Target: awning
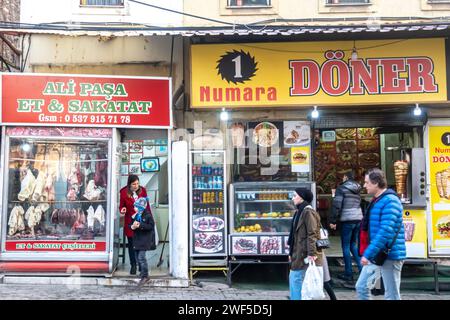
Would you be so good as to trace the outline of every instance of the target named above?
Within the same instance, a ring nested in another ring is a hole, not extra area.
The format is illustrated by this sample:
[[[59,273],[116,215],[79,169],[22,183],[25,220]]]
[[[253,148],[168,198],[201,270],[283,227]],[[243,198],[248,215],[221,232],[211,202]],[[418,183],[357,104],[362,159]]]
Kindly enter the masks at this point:
[[[334,26],[256,26],[254,25],[234,27],[185,27],[163,28],[140,25],[105,25],[107,24],[95,25],[63,24],[41,24],[37,25],[6,23],[0,24],[0,33],[17,34],[45,34],[75,36],[103,36],[107,37],[138,36],[171,36],[176,35],[185,37],[200,36],[288,36],[296,35],[338,34],[346,34],[403,33],[414,33],[422,31],[431,32],[450,30],[450,24],[442,23],[404,24],[372,25]]]

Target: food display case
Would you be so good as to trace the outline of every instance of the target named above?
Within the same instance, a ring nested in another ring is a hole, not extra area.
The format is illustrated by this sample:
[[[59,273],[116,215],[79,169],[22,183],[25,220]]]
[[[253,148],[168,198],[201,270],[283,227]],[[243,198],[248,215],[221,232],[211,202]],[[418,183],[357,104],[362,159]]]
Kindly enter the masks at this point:
[[[227,255],[226,239],[227,231],[226,202],[223,200],[227,197],[225,185],[225,151],[190,151],[190,198],[190,253],[191,257],[214,257]]]
[[[235,183],[230,186],[230,193],[231,197],[230,202],[231,207],[230,214],[229,256],[260,255],[287,255],[289,251],[287,243],[289,233],[292,219],[295,209],[292,199],[295,188],[304,187],[312,191],[315,197],[315,182],[267,182],[263,183],[244,182],[242,183]],[[311,204],[315,209],[315,202]]]

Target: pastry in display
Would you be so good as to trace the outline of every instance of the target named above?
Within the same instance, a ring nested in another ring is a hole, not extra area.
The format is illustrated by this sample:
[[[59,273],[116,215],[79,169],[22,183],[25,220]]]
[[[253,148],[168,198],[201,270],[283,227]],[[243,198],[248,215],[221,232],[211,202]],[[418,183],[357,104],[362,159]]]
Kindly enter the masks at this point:
[[[398,194],[402,196],[406,196],[407,192],[407,183],[408,169],[409,165],[407,161],[399,160],[394,162],[394,174],[397,194]]]

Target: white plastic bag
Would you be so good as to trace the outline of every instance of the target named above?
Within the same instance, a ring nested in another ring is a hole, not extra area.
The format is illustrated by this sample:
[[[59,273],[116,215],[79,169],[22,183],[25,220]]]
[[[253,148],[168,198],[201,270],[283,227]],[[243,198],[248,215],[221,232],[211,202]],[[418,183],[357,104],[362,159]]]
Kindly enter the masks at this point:
[[[302,300],[318,300],[326,298],[323,291],[323,268],[316,266],[315,261],[309,261],[309,265],[306,270],[302,286],[301,297],[302,295]]]

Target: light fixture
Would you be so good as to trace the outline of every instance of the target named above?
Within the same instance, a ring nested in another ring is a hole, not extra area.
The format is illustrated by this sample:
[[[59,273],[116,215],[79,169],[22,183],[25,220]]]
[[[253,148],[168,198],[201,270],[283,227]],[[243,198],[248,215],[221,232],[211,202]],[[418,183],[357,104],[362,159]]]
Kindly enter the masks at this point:
[[[416,105],[414,109],[414,116],[420,116],[422,113],[421,107],[420,109],[418,102],[417,104],[416,102]]]
[[[222,110],[220,114],[220,120],[223,121],[228,121],[229,117],[229,113],[224,109],[226,108],[222,108]]]
[[[317,110],[317,106],[314,106],[314,110],[312,111],[311,116],[313,119],[317,119],[319,116],[319,111]]]
[[[351,59],[352,61],[356,61],[358,59],[358,55],[355,43],[355,42],[354,40],[354,44],[351,55]]]
[[[26,153],[28,153],[31,149],[31,145],[27,143],[25,143],[21,145],[22,150]]]

